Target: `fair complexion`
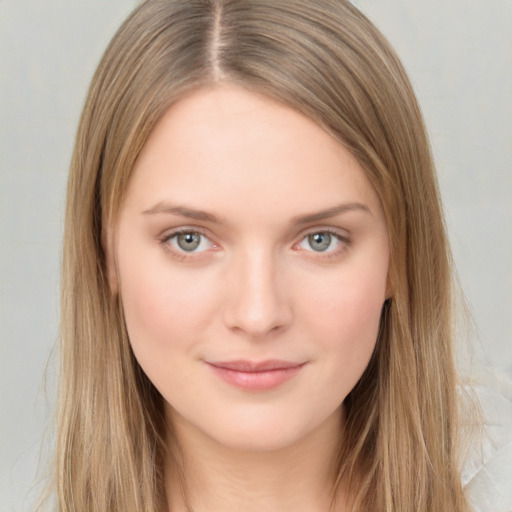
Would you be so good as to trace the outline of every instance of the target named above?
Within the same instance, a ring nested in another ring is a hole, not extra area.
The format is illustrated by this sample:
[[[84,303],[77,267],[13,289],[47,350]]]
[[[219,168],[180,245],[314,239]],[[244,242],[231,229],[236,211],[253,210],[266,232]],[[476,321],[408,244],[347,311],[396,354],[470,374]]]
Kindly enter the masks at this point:
[[[284,106],[231,85],[198,89],[173,105],[156,126],[136,162],[108,256],[111,286],[121,296],[131,345],[139,364],[164,398],[166,417],[174,433],[168,441],[180,445],[188,494],[194,511],[327,511],[334,474],[334,461],[343,433],[343,401],[363,373],[374,349],[382,306],[389,293],[387,282],[389,251],[386,227],[379,199],[352,155],[310,119]],[[169,509],[184,510],[170,460],[165,470]]]

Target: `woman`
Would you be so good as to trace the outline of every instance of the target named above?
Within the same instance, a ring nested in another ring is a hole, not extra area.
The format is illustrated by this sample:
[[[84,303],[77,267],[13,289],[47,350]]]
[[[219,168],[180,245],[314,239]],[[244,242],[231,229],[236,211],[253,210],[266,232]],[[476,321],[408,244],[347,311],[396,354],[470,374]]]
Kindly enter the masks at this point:
[[[468,511],[460,479],[456,376],[452,354],[450,261],[437,184],[421,114],[405,72],[386,40],[362,14],[346,1],[152,0],[142,3],[125,22],[109,46],[93,80],[81,120],[69,179],[62,285],[62,359],[57,472],[59,510],[200,511],[204,510]]]

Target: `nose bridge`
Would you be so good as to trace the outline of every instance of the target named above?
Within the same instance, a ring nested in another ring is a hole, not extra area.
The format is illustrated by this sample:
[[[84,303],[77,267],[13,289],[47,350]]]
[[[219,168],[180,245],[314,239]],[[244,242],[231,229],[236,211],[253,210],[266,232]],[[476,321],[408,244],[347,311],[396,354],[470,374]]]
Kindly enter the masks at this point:
[[[281,262],[271,249],[262,247],[257,248],[253,247],[240,252],[236,257],[231,269],[229,297],[226,312],[226,323],[230,328],[240,330],[252,337],[260,337],[285,326],[291,321],[291,307],[287,291],[284,286],[284,277],[279,267]]]

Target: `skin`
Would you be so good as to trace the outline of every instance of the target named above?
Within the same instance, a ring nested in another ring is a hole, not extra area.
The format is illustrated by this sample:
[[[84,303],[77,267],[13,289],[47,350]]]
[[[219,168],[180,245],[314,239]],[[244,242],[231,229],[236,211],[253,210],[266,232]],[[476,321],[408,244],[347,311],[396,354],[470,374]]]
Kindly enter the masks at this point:
[[[381,310],[390,290],[387,283],[389,252],[386,226],[379,199],[353,156],[310,119],[284,106],[234,86],[224,85],[196,90],[172,106],[157,125],[137,160],[108,255],[111,287],[121,295],[130,341],[138,362],[166,401],[166,416],[175,433],[168,441],[181,447],[188,491],[195,512],[206,510],[320,511],[329,509],[329,492],[334,476],[334,458],[343,434],[343,400],[358,381],[369,361],[376,342]],[[269,390],[241,389],[222,380],[208,363],[243,359],[253,361],[276,359],[304,364],[291,379]],[[177,491],[173,465],[167,461],[165,474],[169,508],[185,510]],[[175,236],[175,229],[184,229],[201,242],[193,252],[182,248],[187,235]],[[342,205],[342,209],[314,219],[311,215]],[[328,245],[320,247],[309,235],[314,234]],[[206,212],[211,216],[198,216],[190,210]]]

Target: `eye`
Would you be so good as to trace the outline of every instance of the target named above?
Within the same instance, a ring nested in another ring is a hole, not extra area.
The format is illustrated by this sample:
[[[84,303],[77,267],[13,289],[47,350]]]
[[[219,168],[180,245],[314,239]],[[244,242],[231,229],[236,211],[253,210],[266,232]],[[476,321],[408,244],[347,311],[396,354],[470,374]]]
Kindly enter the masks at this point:
[[[202,233],[197,231],[179,231],[173,233],[165,238],[162,242],[169,244],[174,251],[180,253],[197,253],[206,251],[215,245]]]
[[[299,248],[305,250],[320,253],[330,253],[337,252],[346,241],[342,236],[330,231],[324,230],[326,231],[319,231],[311,233],[305,236],[298,245]]]

